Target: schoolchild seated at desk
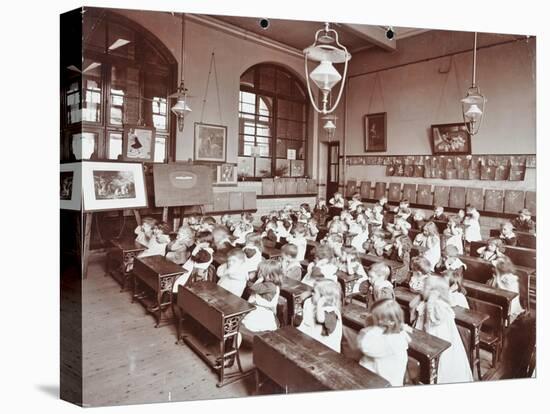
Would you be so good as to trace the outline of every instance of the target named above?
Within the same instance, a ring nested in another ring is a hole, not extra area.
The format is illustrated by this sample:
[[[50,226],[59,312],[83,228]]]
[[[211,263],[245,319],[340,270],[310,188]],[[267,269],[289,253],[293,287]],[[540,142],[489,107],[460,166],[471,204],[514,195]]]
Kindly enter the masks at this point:
[[[219,279],[218,285],[239,297],[242,296],[248,280],[248,271],[245,262],[246,255],[241,249],[235,248],[228,253],[227,258],[227,262],[219,266],[217,270],[217,275]]]
[[[302,269],[301,262],[297,259],[298,249],[295,245],[291,244],[284,244],[281,249],[281,262],[283,273],[286,277],[299,281],[302,279]]]
[[[305,300],[303,308],[303,318],[301,323],[298,328],[299,330],[337,352],[341,352],[341,345],[343,326],[341,312],[341,290],[339,285],[335,282],[331,280],[319,280],[314,284],[312,297]]]
[[[516,230],[526,232],[535,233],[536,229],[536,225],[534,221],[533,221],[531,217],[531,213],[528,209],[524,208],[525,209],[520,210],[518,216],[511,222]]]
[[[245,255],[245,266],[247,271],[249,275],[249,279],[253,279],[260,263],[263,261],[262,252],[263,247],[261,234],[257,233],[248,233],[246,236],[246,241],[245,245],[242,249]]]
[[[315,248],[314,261],[309,263],[306,273],[301,282],[312,287],[317,281],[324,279],[328,279],[335,282],[337,281],[337,267],[334,263],[334,254],[330,247],[326,245],[321,245]]]
[[[502,223],[500,227],[501,231],[499,237],[503,241],[505,245],[510,246],[516,246],[517,244],[517,237],[514,231],[514,227],[512,223],[508,221],[503,223]]]
[[[182,265],[186,262],[190,255],[189,249],[193,246],[194,242],[194,231],[186,224],[180,227],[177,232],[175,240],[171,241],[167,246],[166,258],[174,263]]]
[[[376,256],[383,256],[389,248],[390,244],[386,241],[385,237],[385,233],[381,230],[375,230],[372,234],[370,238],[364,245],[364,247],[367,253]]]
[[[369,285],[368,288],[367,306],[370,308],[376,301],[387,298],[394,299],[395,297],[392,283],[389,280],[391,273],[391,269],[383,262],[377,262],[370,266],[367,273]],[[361,292],[365,291],[364,285],[359,287]]]
[[[139,254],[138,257],[144,257],[158,255],[166,256],[166,248],[170,240],[170,226],[166,223],[162,222],[156,226],[153,230],[153,234],[149,241],[148,245],[146,250]]]
[[[519,279],[515,272],[514,265],[508,257],[503,257],[493,261],[494,269],[494,275],[487,283],[489,286],[510,291],[519,294],[513,299],[509,309],[510,323],[511,323],[520,315],[524,312],[523,308],[520,301],[520,294]]]
[[[491,262],[497,259],[504,257],[505,247],[504,242],[499,238],[492,238],[487,241],[486,246],[481,247],[477,250],[477,254],[478,254],[480,258],[486,261]]]
[[[247,212],[243,212],[241,215],[241,219],[239,223],[235,227],[233,234],[235,238],[235,244],[244,244],[246,240],[246,235],[254,231],[253,222],[253,217],[251,213]]]
[[[313,217],[317,222],[318,225],[322,226],[326,225],[326,222],[328,218],[328,208],[326,202],[326,201],[323,197],[319,197],[317,200],[313,210]]]
[[[179,286],[186,286],[190,281],[193,283],[199,281],[214,281],[215,277],[215,269],[212,265],[213,258],[212,254],[212,250],[201,246],[196,246],[192,252],[189,258],[182,267],[187,271],[174,281],[172,290],[173,294],[173,303],[175,303]]]
[[[455,315],[450,303],[448,282],[443,276],[431,275],[425,281],[423,293],[418,298],[418,303],[414,308],[414,327],[451,343],[450,347],[442,353],[439,363],[438,376],[438,384],[447,383],[469,382],[474,381],[467,354],[455,321]]]
[[[449,285],[449,298],[451,307],[459,306],[466,309],[470,309],[466,296],[467,291],[463,286],[463,277],[462,272],[455,270],[449,269],[442,272],[442,276],[448,281]]]
[[[136,235],[136,241],[142,245],[148,247],[150,241],[153,236],[153,232],[158,224],[157,220],[151,217],[144,217],[142,220],[142,224],[137,226],[134,231]]]
[[[236,247],[235,244],[235,238],[230,233],[227,227],[223,225],[216,225],[212,230],[212,240],[213,238],[212,246],[215,251],[220,254],[225,253]]]
[[[292,233],[286,239],[287,243],[295,245],[297,248],[297,257],[299,261],[305,260],[306,249],[307,245],[306,232],[306,226],[302,223],[297,223],[294,227]]]
[[[264,332],[276,330],[281,326],[276,316],[278,303],[283,276],[283,272],[281,264],[277,259],[270,259],[259,263],[258,268],[256,281],[249,288],[250,294],[248,302],[256,306],[256,308],[244,317],[242,323],[239,336],[241,336],[244,344],[251,346],[254,336]]]
[[[430,219],[432,220],[441,221],[443,222],[448,221],[448,217],[444,214],[444,207],[440,206],[436,206],[434,210],[433,214]]]
[[[358,293],[360,290],[360,286],[363,282],[367,282],[369,279],[355,248],[351,247],[343,247],[341,255],[337,260],[338,271],[346,274],[351,276],[355,275],[359,277],[355,282],[353,286],[352,293]]]
[[[425,257],[417,256],[412,259],[411,264],[411,276],[408,282],[409,287],[413,292],[421,293],[424,289],[425,282],[430,275],[432,274],[432,270],[429,261]]]

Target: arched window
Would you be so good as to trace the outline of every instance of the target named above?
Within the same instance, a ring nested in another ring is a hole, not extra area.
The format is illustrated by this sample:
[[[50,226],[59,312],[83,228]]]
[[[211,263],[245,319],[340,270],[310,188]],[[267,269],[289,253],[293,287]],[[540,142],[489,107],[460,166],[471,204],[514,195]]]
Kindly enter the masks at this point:
[[[304,86],[296,76],[282,66],[271,64],[259,64],[250,68],[241,76],[239,106],[239,138],[238,171],[239,179],[254,179],[277,176],[284,177],[303,177],[306,172],[308,102]]]
[[[175,130],[171,119],[168,95],[176,89],[176,75],[177,63],[169,51],[156,37],[139,25],[118,14],[100,8],[85,8],[82,17],[82,59],[79,55],[62,62],[63,85],[62,114],[62,156],[63,160],[80,159],[118,159],[122,152],[122,138],[125,125],[142,125],[155,128],[155,162],[165,162],[173,156]]]

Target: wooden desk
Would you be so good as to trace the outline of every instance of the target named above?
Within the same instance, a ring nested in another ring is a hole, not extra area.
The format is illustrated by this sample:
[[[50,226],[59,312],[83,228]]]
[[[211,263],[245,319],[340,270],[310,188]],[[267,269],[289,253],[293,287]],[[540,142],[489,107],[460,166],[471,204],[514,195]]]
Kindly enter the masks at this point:
[[[140,253],[146,250],[146,247],[142,245],[133,239],[113,239],[109,241],[114,246],[114,263],[110,260],[108,260],[108,272],[121,286],[121,292],[125,290],[128,282],[131,279],[134,260]]]
[[[349,298],[353,295],[353,290],[355,286],[356,282],[360,277],[358,274],[351,275],[345,272],[339,271],[337,274],[337,278],[340,285],[342,289],[344,303]]]
[[[504,254],[508,256],[512,261],[514,265],[518,265],[534,269],[536,269],[536,249],[531,249],[523,247],[511,246],[506,246]],[[484,247],[486,245],[486,241],[478,241],[476,242],[471,242],[470,247],[470,256],[476,257],[478,256],[477,251],[480,247]]]
[[[303,302],[312,295],[312,288],[308,285],[296,280],[284,276],[280,290],[280,295],[287,300],[289,314],[288,319],[292,325],[296,325],[299,321],[297,319],[302,317],[303,313]]]
[[[536,249],[536,235],[532,233],[515,231],[516,236],[517,240],[517,246],[522,247],[533,249]],[[490,229],[489,233],[490,237],[496,237],[496,238],[500,237],[501,232],[500,229]]]
[[[219,374],[218,388],[236,381],[251,373],[244,373],[242,369],[237,342],[241,321],[246,315],[256,307],[212,282],[199,281],[189,286],[179,286],[176,303],[181,310],[181,314],[192,318],[209,335],[205,337],[193,328],[193,323],[189,323],[187,327],[183,326],[184,318],[180,318],[176,323],[178,343],[181,339],[190,347]],[[225,374],[225,362],[234,355],[236,359],[240,373],[230,376]]]
[[[410,335],[411,339],[408,350],[408,355],[420,362],[421,372],[420,379],[423,384],[433,384],[437,383],[437,377],[440,354],[452,345],[446,341],[420,330],[413,328]],[[346,305],[343,309],[342,316],[343,324],[357,331],[365,327],[369,314],[365,307],[354,303]]]
[[[499,305],[503,308],[503,315],[505,319],[505,325],[509,325],[510,321],[510,317],[509,313],[512,300],[518,296],[517,293],[502,289],[492,287],[482,283],[464,279],[463,281],[463,285],[467,292],[468,296]]]
[[[470,332],[470,346],[469,359],[472,372],[474,372],[475,365],[480,363],[479,354],[480,331],[483,322],[489,318],[489,316],[483,313],[457,306],[452,308],[455,314],[455,323],[465,328]],[[411,323],[410,306],[411,301],[417,298],[418,294],[405,287],[398,287],[394,289],[397,302],[400,304],[404,311],[407,320]]]
[[[267,377],[282,388],[285,393],[322,391],[329,390],[347,390],[390,387],[388,381],[360,365],[356,361],[347,358],[310,337],[291,326],[288,326],[277,330],[254,337],[253,350],[253,361],[256,368],[256,392],[259,393],[263,376]]]
[[[145,257],[135,259],[133,272],[135,277],[133,289],[132,302],[137,299],[146,306],[147,311],[151,313],[155,316],[156,322],[155,327],[159,326],[163,312],[172,304],[172,290],[175,279],[186,272],[181,266],[167,260],[164,256],[158,255]],[[138,286],[140,282],[149,290],[154,294],[151,299],[148,294],[143,292],[138,292]]]
[[[404,263],[383,257],[370,254],[361,254],[359,256],[362,262],[363,266],[367,267],[375,263],[383,262],[389,267],[391,271],[391,279],[396,280],[405,279],[398,276],[403,272],[407,272]]]

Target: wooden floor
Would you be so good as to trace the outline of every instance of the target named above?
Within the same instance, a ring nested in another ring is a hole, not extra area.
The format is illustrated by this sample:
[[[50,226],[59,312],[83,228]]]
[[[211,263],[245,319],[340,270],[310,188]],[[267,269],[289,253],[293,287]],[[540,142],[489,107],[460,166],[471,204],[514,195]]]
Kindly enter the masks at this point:
[[[200,358],[185,345],[175,345],[176,334],[173,325],[164,324],[155,329],[153,316],[147,315],[142,305],[130,302],[131,298],[128,292],[121,293],[119,285],[110,277],[104,277],[103,267],[96,263],[91,263],[87,278],[83,283],[83,309],[82,313],[83,337],[83,406],[131,404],[238,397],[251,395],[254,388],[253,376],[221,388],[216,387],[217,377]],[[243,355],[243,364],[247,367],[251,367],[251,355]]]
[[[131,304],[130,292],[120,292],[120,287],[110,276],[106,276],[102,264],[91,262],[87,278],[82,284],[83,388],[83,406],[96,406],[239,397],[252,395],[254,388],[253,376],[221,388],[216,387],[217,376],[196,354],[185,345],[175,345],[175,326],[166,323],[155,329],[153,317],[147,314],[140,303]],[[482,375],[488,379],[510,378],[517,377],[516,362],[512,366],[508,361],[517,361],[518,356],[527,354],[526,349],[532,348],[534,337],[534,318],[530,317],[510,329],[499,371],[491,370],[489,366],[489,354],[482,351]],[[244,350],[242,359],[245,370],[252,367],[250,351]]]

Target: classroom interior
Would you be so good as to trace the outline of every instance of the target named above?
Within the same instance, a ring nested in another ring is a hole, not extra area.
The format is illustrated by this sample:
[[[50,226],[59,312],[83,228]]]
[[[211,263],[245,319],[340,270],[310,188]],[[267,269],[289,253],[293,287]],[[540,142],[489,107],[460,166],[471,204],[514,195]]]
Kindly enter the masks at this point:
[[[313,285],[284,276],[276,309],[277,328],[239,347],[243,317],[256,309],[247,292],[240,298],[216,286],[217,269],[228,261],[228,251],[212,252],[213,273],[207,281],[191,279],[174,291],[173,283],[188,270],[165,254],[142,255],[148,248],[136,241],[136,230],[148,217],[168,226],[166,233],[173,242],[180,228],[212,216],[216,225],[238,226],[245,217],[263,241],[261,255],[264,261],[280,261],[286,237],[269,238],[266,217],[285,212],[300,219],[304,203],[313,209],[324,198],[328,207],[317,225],[318,235],[308,240],[300,275],[307,278],[332,221],[343,209],[329,202],[341,193],[346,211],[355,199],[368,213],[386,197],[382,225],[368,223],[369,234],[383,232],[387,246],[394,242],[393,233],[405,198],[410,217],[405,226],[412,244],[409,263],[395,250],[393,255],[374,251],[354,252],[366,274],[378,262],[388,266],[395,298],[407,323],[413,325],[411,303],[422,294],[410,288],[411,266],[426,249],[413,241],[424,232],[413,220],[416,213],[435,225],[442,241],[449,224],[431,216],[438,205],[449,219],[472,206],[477,210],[480,238],[465,243],[459,258],[464,263],[463,282],[468,308],[452,307],[473,382],[535,377],[536,343],[536,125],[535,36],[362,25],[184,13],[85,7],[61,16],[61,110],[60,155],[62,165],[82,161],[111,163],[131,161],[132,145],[127,141],[128,125],[154,131],[149,160],[140,162],[145,190],[143,207],[122,208],[86,207],[86,189],[83,182],[84,211],[61,210],[61,398],[86,406],[95,406],[240,397],[262,394],[387,387],[388,380],[361,365],[355,341],[374,303],[356,282],[361,276],[341,273],[336,281],[342,299],[337,309],[343,331],[339,353],[299,331],[305,301],[311,300]],[[404,386],[438,384],[438,363],[450,342],[416,328],[408,345]],[[323,102],[323,93],[309,74],[320,62],[310,62],[305,74],[304,50],[314,42],[317,30],[334,29],[352,59],[330,65],[341,76]],[[529,212],[532,229],[515,228],[515,242],[498,250],[511,261],[519,292],[492,285],[496,264],[478,256],[488,240],[502,239],[501,226]],[[486,99],[478,131],[465,131],[462,99],[475,82]],[[195,170],[198,184],[192,191],[170,186],[171,167]],[[445,130],[467,138],[458,152],[445,143]],[[247,241],[230,231],[232,247],[240,250]],[[205,141],[203,131],[212,132],[221,141]],[[349,248],[352,237],[344,231],[340,242]],[[517,317],[511,310],[518,302],[523,312]],[[373,125],[383,130],[371,135]],[[184,103],[179,113],[173,107]]]

